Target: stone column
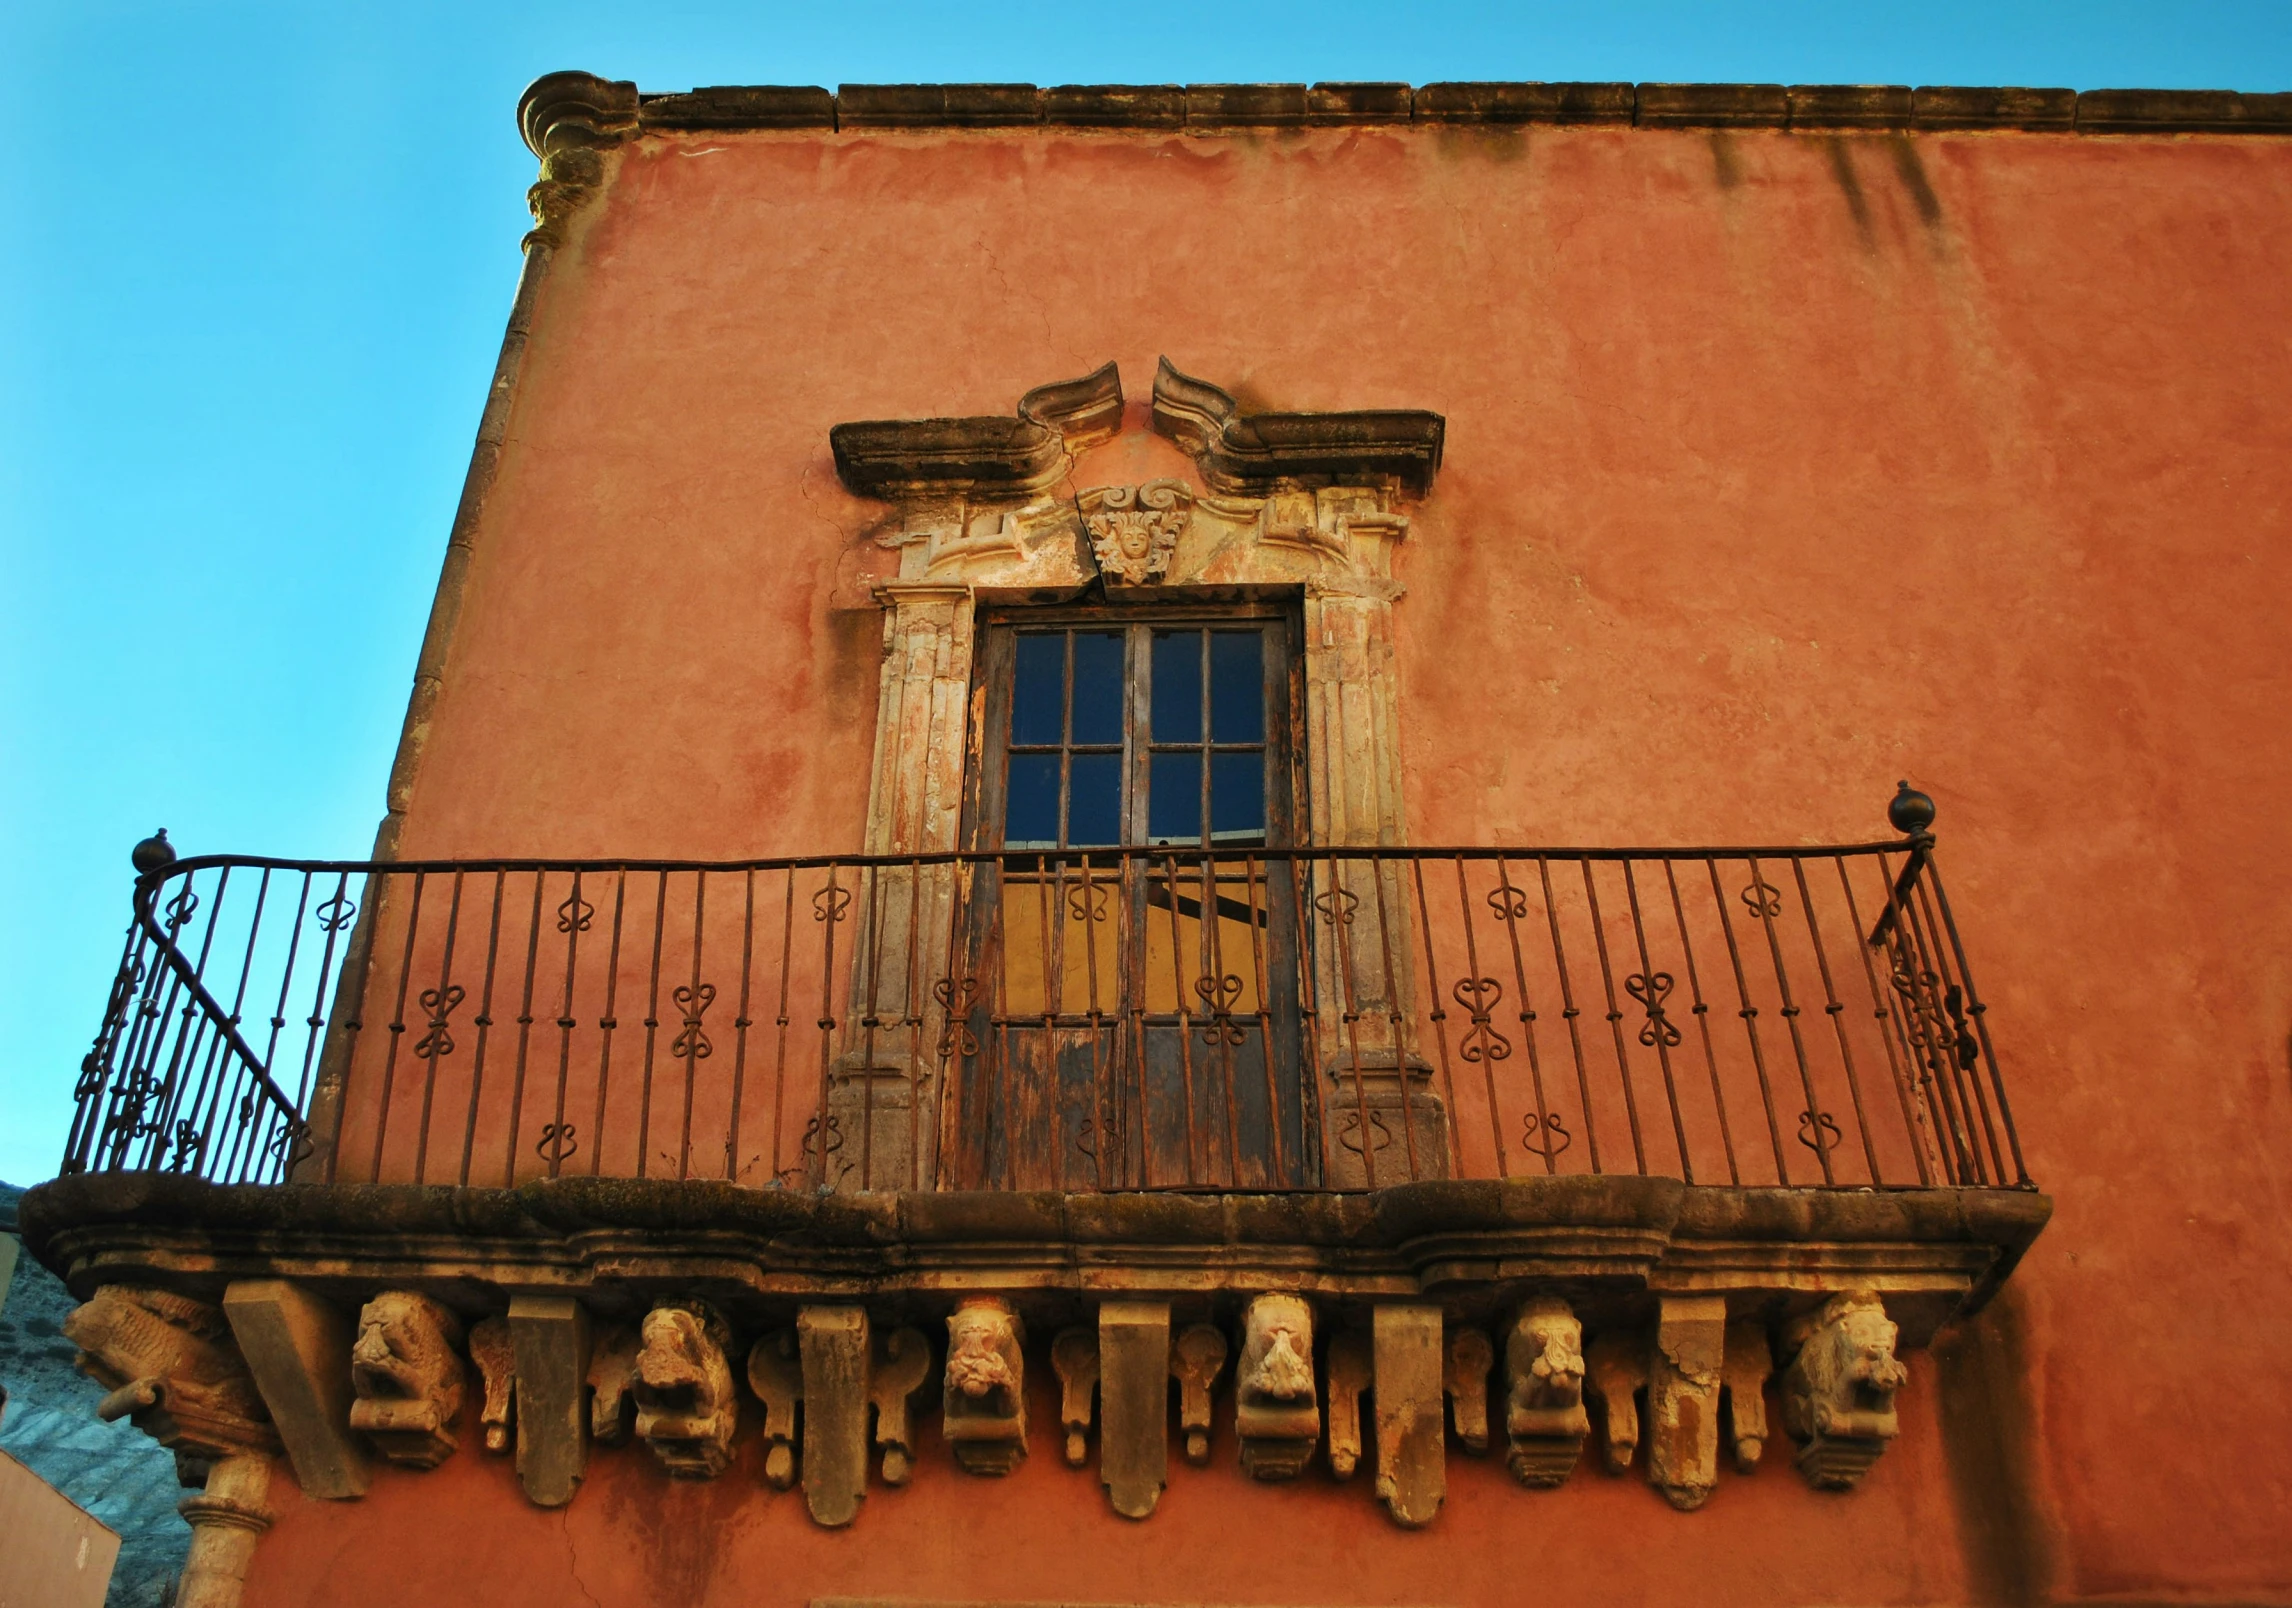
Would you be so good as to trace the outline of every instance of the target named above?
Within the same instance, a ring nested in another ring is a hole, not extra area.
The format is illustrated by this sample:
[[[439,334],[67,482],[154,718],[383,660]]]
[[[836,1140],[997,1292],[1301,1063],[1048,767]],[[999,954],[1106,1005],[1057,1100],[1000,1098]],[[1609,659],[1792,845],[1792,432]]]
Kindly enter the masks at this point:
[[[1398,862],[1376,868],[1364,860],[1317,868],[1308,890],[1316,1014],[1313,1053],[1319,1067],[1330,1182],[1341,1188],[1450,1175],[1447,1112],[1431,1085],[1431,1069],[1412,1043],[1415,951],[1414,881]],[[1347,522],[1358,565],[1371,573],[1309,582],[1305,600],[1306,743],[1310,829],[1316,846],[1396,848],[1408,840],[1401,785],[1392,607],[1400,588],[1382,576],[1403,522],[1379,516]]]
[[[222,1458],[210,1466],[203,1492],[183,1499],[178,1507],[193,1530],[189,1553],[175,1601],[177,1608],[239,1608],[255,1545],[274,1517],[265,1504],[270,1473],[268,1459],[254,1454]]]
[[[850,993],[829,1088],[829,1115],[842,1139],[830,1185],[839,1189],[903,1189],[926,1183],[942,1022],[933,984],[947,975],[950,913],[960,877],[951,867],[892,867],[850,878]],[[944,853],[956,848],[963,796],[973,640],[971,594],[965,584],[925,580],[882,582],[876,593],[887,608],[865,850],[871,857]]]

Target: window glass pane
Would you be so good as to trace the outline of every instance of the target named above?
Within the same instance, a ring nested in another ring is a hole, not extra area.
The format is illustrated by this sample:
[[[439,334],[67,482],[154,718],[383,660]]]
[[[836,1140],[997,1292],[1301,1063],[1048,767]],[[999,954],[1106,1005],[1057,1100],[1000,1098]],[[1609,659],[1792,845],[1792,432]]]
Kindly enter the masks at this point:
[[[1242,753],[1222,752],[1212,755],[1211,790],[1212,833],[1215,839],[1263,836],[1265,827],[1263,750]]]
[[[1012,704],[1011,740],[1015,745],[1059,744],[1064,685],[1064,638],[1062,634],[1030,634],[1017,638]],[[1016,788],[1012,793],[1016,809]]]
[[[1202,632],[1192,630],[1155,633],[1153,641],[1151,736],[1155,743],[1198,743],[1201,739],[1202,670],[1201,665]]]
[[[1264,741],[1264,703],[1262,637],[1259,633],[1218,632],[1211,636],[1212,737],[1218,743],[1256,743]]]
[[[1068,809],[1067,842],[1070,846],[1112,845],[1119,842],[1119,790],[1122,756],[1115,754],[1075,754],[1070,759],[1070,795]]]
[[[1059,755],[1055,754],[1015,754],[1009,758],[1005,841],[1007,846],[1026,847],[1057,846]]]
[[[1074,636],[1072,722],[1070,741],[1076,744],[1120,744],[1123,734],[1124,644],[1120,633],[1078,633]]]
[[[1154,753],[1151,763],[1149,813],[1149,839],[1154,842],[1176,842],[1197,843],[1200,839],[1200,756],[1198,752]],[[1188,641],[1199,641],[1190,634]]]

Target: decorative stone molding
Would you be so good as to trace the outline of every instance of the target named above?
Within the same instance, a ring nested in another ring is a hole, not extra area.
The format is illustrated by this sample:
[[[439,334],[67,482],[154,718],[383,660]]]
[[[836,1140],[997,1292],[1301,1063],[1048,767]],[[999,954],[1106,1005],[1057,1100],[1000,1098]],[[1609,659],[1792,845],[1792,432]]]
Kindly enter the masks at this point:
[[[512,1451],[515,1428],[515,1369],[513,1344],[506,1318],[492,1317],[472,1326],[468,1333],[470,1359],[480,1375],[482,1399],[480,1419],[487,1451],[498,1454]]]
[[[180,1501],[179,1509],[192,1531],[190,1548],[172,1600],[176,1608],[239,1608],[256,1543],[275,1518],[267,1505],[270,1466],[262,1455],[245,1454],[222,1457],[205,1473],[203,1490]]]
[[[1181,481],[1157,480],[1138,487],[1099,487],[1081,493],[1078,504],[1100,575],[1112,585],[1137,587],[1165,579],[1180,538],[1190,520],[1194,495]]]
[[[1800,1471],[1816,1487],[1847,1490],[1856,1485],[1899,1431],[1894,1395],[1907,1381],[1907,1371],[1894,1354],[1899,1332],[1875,1292],[1860,1290],[1834,1295],[1790,1330],[1796,1352],[1784,1376],[1783,1401],[1785,1429],[1802,1444],[1797,1460]]]
[[[1215,386],[1180,373],[1165,356],[1160,362],[1153,388],[1153,426],[1196,458],[1213,490],[1235,492],[1265,491],[1282,482],[1321,485],[1390,484],[1421,498],[1429,492],[1440,462],[1445,426],[1441,415],[1421,410],[1242,414],[1232,396]]]
[[[1329,1395],[1328,1434],[1329,1458],[1332,1473],[1340,1480],[1350,1479],[1358,1466],[1364,1445],[1360,1400],[1370,1387],[1373,1373],[1370,1337],[1358,1329],[1341,1329],[1331,1340],[1328,1357]]]
[[[1199,1466],[1208,1462],[1213,1415],[1213,1388],[1223,1371],[1229,1349],[1223,1333],[1210,1324],[1192,1324],[1177,1336],[1170,1353],[1170,1374],[1179,1384],[1179,1414],[1186,1461]]]
[[[967,1297],[948,1319],[949,1343],[945,1372],[943,1431],[958,1465],[970,1473],[1006,1475],[1026,1457],[1026,1405],[1024,1385],[1023,1327],[1007,1301],[992,1297]]]
[[[915,1456],[915,1439],[912,1424],[913,1398],[926,1391],[931,1379],[933,1358],[929,1342],[919,1329],[904,1327],[879,1337],[869,1377],[869,1398],[874,1411],[876,1443],[881,1451],[881,1473],[885,1483],[894,1487],[906,1484],[911,1474]]]
[[[388,1290],[369,1300],[361,1311],[359,1333],[350,1356],[355,1399],[350,1412],[350,1427],[366,1435],[384,1458],[416,1470],[434,1468],[455,1452],[465,1384],[464,1365],[457,1351],[464,1335],[459,1317],[434,1299],[412,1291]]]
[[[728,1465],[738,1418],[738,1400],[727,1354],[731,1344],[730,1329],[712,1304],[698,1299],[672,1299],[660,1302],[643,1318],[633,1392],[636,1403],[636,1431],[674,1478],[713,1478]]]
[[[1153,426],[1196,456],[1208,493],[1172,480],[1058,491],[1079,454],[1120,427],[1122,390],[1114,367],[1028,393],[1015,417],[851,422],[830,431],[838,472],[848,490],[896,505],[874,541],[899,554],[897,575],[874,588],[887,613],[865,848],[874,855],[938,854],[958,849],[978,603],[1073,600],[1104,583],[1110,593],[1207,588],[1299,597],[1303,616],[1306,835],[1311,844],[1385,846],[1406,843],[1393,634],[1394,554],[1410,528],[1401,500],[1428,492],[1440,453],[1441,419],[1425,412],[1242,415],[1227,394],[1164,365],[1156,385]],[[916,979],[945,979],[955,872],[937,867],[885,874],[882,932],[851,964],[853,1010],[829,1083],[827,1120],[811,1175],[836,1190],[905,1188],[921,1155],[935,1154],[936,1103],[922,1093],[938,1076],[955,1011],[951,1000],[906,998]],[[1394,1036],[1412,1016],[1409,968],[1388,980],[1381,947],[1332,929],[1311,946],[1317,995],[1346,1005],[1317,1013],[1312,1055],[1330,1182],[1350,1189],[1451,1174],[1453,1139],[1424,1054]],[[1396,868],[1321,865],[1306,896],[1332,925],[1382,899],[1396,952],[1408,953],[1408,898]],[[864,1137],[868,1111],[887,1114]]]
[[[1292,1294],[1266,1294],[1253,1298],[1246,1311],[1240,1357],[1236,1373],[1236,1425],[1241,1465],[1252,1477],[1263,1480],[1291,1479],[1304,1470],[1319,1442],[1322,1425],[1313,1367],[1313,1319],[1308,1303]]]
[[[1450,1403],[1451,1417],[1456,1437],[1473,1456],[1483,1455],[1489,1446],[1488,1383],[1495,1359],[1494,1347],[1486,1333],[1478,1328],[1467,1327],[1454,1330],[1448,1337],[1443,1366],[1443,1384]]]
[[[1773,1371],[1773,1359],[1765,1326],[1755,1322],[1739,1321],[1728,1324],[1722,1378],[1729,1416],[1731,1449],[1737,1469],[1746,1475],[1754,1471],[1760,1461],[1768,1434],[1764,1384]]]
[[[1064,1434],[1064,1457],[1069,1466],[1081,1468],[1087,1461],[1088,1441],[1099,1380],[1099,1345],[1097,1332],[1086,1328],[1072,1328],[1061,1331],[1053,1341],[1050,1360],[1061,1385],[1061,1423]]]
[[[96,1411],[107,1422],[126,1416],[136,1427],[175,1453],[179,1475],[186,1484],[197,1484],[207,1464],[224,1459],[264,1456],[280,1447],[268,1413],[219,1307],[159,1289],[116,1284],[105,1286],[65,1318],[62,1330],[78,1349],[77,1367],[110,1390]]]
[[[613,1327],[597,1342],[585,1377],[590,1394],[590,1434],[597,1443],[612,1446],[624,1443],[631,1431],[638,1357],[644,1344],[636,1326],[624,1324]]]
[[[1539,1296],[1523,1304],[1506,1342],[1508,1465],[1521,1484],[1535,1489],[1561,1485],[1578,1463],[1590,1425],[1584,1405],[1585,1360],[1582,1350],[1582,1329],[1567,1300],[1554,1296]]]
[[[798,1432],[797,1409],[803,1394],[803,1380],[796,1333],[793,1329],[781,1329],[760,1337],[750,1349],[746,1365],[749,1384],[765,1407],[763,1438],[766,1448],[765,1479],[774,1489],[788,1490],[797,1477],[796,1449]]]
[[[1645,1337],[1632,1332],[1603,1334],[1586,1350],[1584,1358],[1586,1384],[1601,1405],[1605,1469],[1614,1476],[1627,1472],[1635,1457],[1641,1435],[1636,1397],[1648,1385]]]

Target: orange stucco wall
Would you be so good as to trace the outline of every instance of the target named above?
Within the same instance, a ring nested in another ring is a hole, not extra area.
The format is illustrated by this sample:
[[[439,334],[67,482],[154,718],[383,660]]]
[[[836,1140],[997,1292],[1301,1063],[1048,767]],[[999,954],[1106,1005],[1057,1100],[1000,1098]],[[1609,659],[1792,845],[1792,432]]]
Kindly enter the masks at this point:
[[[914,1489],[875,1493],[854,1530],[822,1533],[759,1484],[753,1452],[714,1486],[670,1486],[640,1449],[605,1456],[569,1514],[539,1514],[474,1446],[434,1476],[386,1475],[362,1505],[288,1508],[261,1554],[250,1602],[387,1601],[781,1603],[826,1593],[1174,1602],[1647,1602],[1952,1602],[2004,1593],[2022,1568],[2059,1599],[2292,1600],[2292,1254],[2277,1227],[2292,1202],[2292,882],[2279,825],[2292,782],[2283,619],[2292,579],[2292,141],[1987,135],[1879,138],[1540,128],[1527,133],[1325,130],[1262,138],[1024,132],[725,134],[640,142],[550,276],[401,852],[726,855],[854,850],[865,806],[880,626],[863,582],[890,562],[867,538],[882,512],[836,483],[826,431],[844,419],[1006,412],[1024,389],[1117,359],[1136,398],[1160,354],[1264,408],[1429,407],[1448,419],[1445,467],[1403,550],[1398,642],[1414,840],[1644,843],[1867,839],[1898,775],[1927,788],[2033,1173],[2058,1201],[2055,1222],[1949,1369],[1917,1356],[1901,1442],[1854,1497],[1813,1494],[1778,1462],[1690,1517],[1590,1470],[1547,1497],[1454,1455],[1450,1511],[1413,1537],[1319,1474],[1283,1489],[1179,1469],[1162,1514],[1131,1527],[1045,1441],[1011,1481],[960,1480],[929,1450]]]

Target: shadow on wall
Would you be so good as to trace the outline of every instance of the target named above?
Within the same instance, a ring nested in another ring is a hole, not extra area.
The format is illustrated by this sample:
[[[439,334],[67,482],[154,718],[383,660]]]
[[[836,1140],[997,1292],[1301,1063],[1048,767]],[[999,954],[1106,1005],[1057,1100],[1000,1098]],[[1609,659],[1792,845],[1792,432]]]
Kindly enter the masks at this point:
[[[62,1334],[62,1321],[75,1304],[62,1282],[26,1255],[20,1255],[0,1306],[0,1384],[8,1392],[4,1416],[0,1416],[0,1446],[122,1537],[106,1608],[156,1608],[170,1601],[187,1553],[191,1530],[175,1509],[180,1496],[172,1455],[126,1422],[103,1423],[94,1412],[106,1389],[73,1368],[75,1348]],[[19,1188],[0,1183],[0,1233],[15,1234]]]

